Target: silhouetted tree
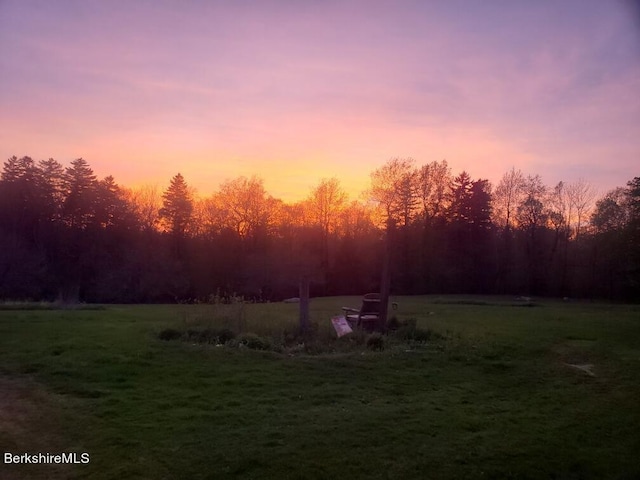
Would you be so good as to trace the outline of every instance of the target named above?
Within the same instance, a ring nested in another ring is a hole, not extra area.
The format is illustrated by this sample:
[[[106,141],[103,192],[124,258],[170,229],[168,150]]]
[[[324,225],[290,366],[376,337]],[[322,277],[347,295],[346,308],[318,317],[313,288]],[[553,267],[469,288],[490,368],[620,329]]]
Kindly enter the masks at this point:
[[[321,258],[320,267],[324,276],[323,285],[326,292],[330,282],[330,234],[334,232],[337,226],[340,214],[346,202],[347,198],[346,192],[342,189],[339,182],[335,177],[331,179],[322,179],[318,185],[311,192],[305,202],[311,222],[319,229],[321,237]]]
[[[631,213],[626,190],[621,186],[607,193],[602,199],[596,201],[596,205],[591,217],[591,224],[595,229],[595,233],[599,234],[601,233],[622,231],[629,222]]]
[[[439,162],[435,161],[421,167],[418,174],[418,194],[420,198],[422,216],[426,223],[435,218],[443,214],[447,207],[448,195],[452,179],[449,167],[446,160]]]
[[[512,230],[518,205],[521,203],[524,192],[525,179],[521,171],[513,168],[503,175],[494,192],[493,199],[493,221],[499,227],[507,231]]]
[[[275,220],[277,201],[265,191],[262,179],[254,176],[250,178],[240,177],[225,182],[221,185],[219,190],[211,199],[209,207],[214,222],[224,228],[232,229],[239,237],[246,239],[252,238],[257,240],[257,236],[270,230]]]
[[[46,266],[40,242],[39,225],[43,212],[40,192],[39,171],[34,161],[28,156],[18,158],[14,156],[5,161],[0,180],[0,295],[9,296],[13,293],[14,298],[37,297],[41,290],[40,286],[45,280]]]
[[[391,282],[395,293],[499,292],[606,296],[612,299],[640,299],[640,176],[600,198],[591,214],[592,187],[581,180],[548,188],[536,174],[526,177],[514,169],[504,175],[494,192],[487,180],[474,180],[464,171],[453,180],[445,160],[416,167],[414,160],[392,159],[371,174],[370,202],[347,201],[337,179],[322,180],[304,201],[289,205],[269,195],[258,177],[227,180],[210,198],[198,198],[178,173],[162,196],[154,187],[132,190],[122,189],[110,175],[98,181],[88,163],[80,157],[66,168],[54,159],[36,161],[27,156],[6,159],[0,177],[0,297],[121,302],[175,301],[236,293],[257,300],[296,295],[301,271],[312,276],[311,294],[362,293],[379,289],[387,219],[397,224],[392,240]]]
[[[597,201],[590,220],[593,231],[591,260],[592,268],[592,293],[599,294],[605,294],[612,299],[639,300],[640,293],[640,177],[636,177],[628,182],[626,188],[620,187],[607,193],[603,198]]]
[[[135,189],[123,191],[124,195],[134,212],[143,231],[148,232],[154,232],[159,225],[160,218],[158,213],[162,207],[162,197],[157,185],[144,185]]]
[[[448,250],[449,264],[447,269],[450,283],[457,285],[462,291],[475,293],[487,291],[493,280],[489,247],[490,243],[491,211],[491,191],[489,182],[485,180],[472,181],[468,173],[464,171],[453,179],[451,186],[450,201],[447,218],[449,222],[447,226],[448,238]]]
[[[566,193],[570,209],[568,221],[573,226],[576,238],[580,236],[583,224],[589,216],[595,197],[595,192],[592,186],[582,178],[572,183],[569,183],[566,188]]]
[[[455,177],[450,187],[450,191],[449,195],[450,203],[447,214],[447,219],[451,222],[457,223],[455,222],[465,223],[469,222],[471,214],[471,205],[472,187],[473,183],[469,175],[465,170],[462,173]]]
[[[336,227],[340,213],[344,207],[347,199],[346,193],[342,188],[339,181],[335,178],[327,179],[325,178],[312,190],[306,200],[311,221],[315,224],[319,226],[326,238]]]
[[[492,221],[500,230],[499,237],[501,253],[498,263],[497,282],[497,288],[500,293],[513,292],[515,264],[513,230],[516,223],[516,216],[517,208],[523,199],[525,179],[521,171],[513,168],[504,174],[493,193]]]
[[[52,157],[47,160],[42,160],[37,163],[40,171],[40,189],[43,200],[43,211],[46,218],[50,221],[56,221],[61,218],[62,206],[64,201],[65,191],[64,175],[65,171],[63,166]]]
[[[495,290],[494,284],[497,273],[497,269],[493,246],[493,225],[491,221],[492,211],[491,185],[487,179],[481,179],[472,182],[469,214],[471,242],[469,246],[472,259],[472,268],[470,272],[471,290],[475,293],[489,293]]]
[[[71,166],[66,169],[63,179],[63,187],[65,196],[63,204],[63,218],[67,225],[73,228],[85,228],[92,222],[95,215],[97,179],[87,161],[81,158],[71,161]]]
[[[379,205],[383,212],[383,218],[385,225],[387,219],[391,218],[398,224],[405,226],[409,224],[417,210],[418,202],[418,173],[414,166],[414,159],[394,158],[378,169],[371,173],[371,180],[370,197]]]
[[[179,238],[183,238],[187,231],[193,210],[193,200],[187,184],[183,176],[179,172],[171,179],[169,187],[162,195],[162,207],[159,211],[159,217],[163,224],[165,231]]]

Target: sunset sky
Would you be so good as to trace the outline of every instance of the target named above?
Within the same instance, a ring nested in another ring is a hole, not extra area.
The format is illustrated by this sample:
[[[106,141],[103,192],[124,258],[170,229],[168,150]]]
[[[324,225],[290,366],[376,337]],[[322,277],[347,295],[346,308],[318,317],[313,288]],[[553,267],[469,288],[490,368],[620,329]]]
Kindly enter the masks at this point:
[[[541,176],[548,185],[585,178],[602,193],[640,175],[640,9],[637,2],[620,0],[532,1],[335,1],[331,0],[197,1],[62,1],[0,0],[0,161],[14,155],[56,159],[65,164],[83,156],[101,177],[111,174],[124,186],[156,182],[163,189],[178,171],[203,195],[210,195],[225,179],[256,174],[264,179],[267,192],[286,201],[300,199],[323,177],[338,177],[354,197],[368,185],[369,173],[393,157],[413,157],[418,164],[447,159],[455,174],[466,169],[473,178],[487,178],[495,183],[511,166]]]

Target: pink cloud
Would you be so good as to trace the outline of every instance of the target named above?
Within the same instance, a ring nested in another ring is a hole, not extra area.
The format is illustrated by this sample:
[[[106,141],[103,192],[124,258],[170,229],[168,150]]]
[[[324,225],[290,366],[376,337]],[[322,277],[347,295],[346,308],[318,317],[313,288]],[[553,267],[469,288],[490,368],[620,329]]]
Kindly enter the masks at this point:
[[[266,185],[289,196],[296,187],[302,195],[323,176],[339,176],[352,185],[366,185],[369,172],[392,157],[414,157],[419,163],[446,158],[454,169],[495,180],[513,165],[551,179],[576,174],[615,186],[631,178],[640,147],[640,105],[637,99],[639,64],[631,43],[638,36],[620,9],[595,2],[580,8],[579,15],[568,5],[508,5],[498,9],[492,6],[442,4],[427,6],[412,2],[298,3],[272,2],[253,7],[215,3],[157,4],[57,3],[38,9],[20,2],[2,3],[5,22],[0,21],[0,67],[12,73],[0,80],[0,146],[5,155],[55,156],[62,161],[84,155],[102,175],[113,173],[122,183],[135,182],[139,174],[168,179],[179,170],[203,192],[236,174],[263,174]]]

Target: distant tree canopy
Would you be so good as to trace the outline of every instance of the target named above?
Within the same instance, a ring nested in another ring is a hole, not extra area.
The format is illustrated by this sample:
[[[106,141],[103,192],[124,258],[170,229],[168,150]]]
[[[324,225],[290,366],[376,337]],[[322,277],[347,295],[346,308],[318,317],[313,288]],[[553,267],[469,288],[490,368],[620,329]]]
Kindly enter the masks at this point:
[[[0,298],[106,302],[164,302],[204,300],[211,295],[241,295],[257,301],[275,300],[295,295],[300,271],[312,275],[312,294],[358,294],[378,290],[386,220],[393,220],[392,292],[397,293],[485,293],[595,297],[623,300],[640,300],[640,176],[596,199],[591,186],[582,180],[547,187],[538,175],[526,175],[515,169],[506,172],[495,188],[486,179],[474,179],[465,171],[453,176],[446,161],[417,165],[415,160],[395,158],[371,173],[371,183],[364,201],[350,199],[337,178],[321,179],[302,201],[289,204],[269,195],[259,177],[229,179],[207,198],[198,196],[179,172],[164,191],[153,185],[131,190],[119,186],[111,175],[99,180],[86,160],[78,158],[65,167],[54,159],[40,160],[14,156],[5,161],[0,178]]]

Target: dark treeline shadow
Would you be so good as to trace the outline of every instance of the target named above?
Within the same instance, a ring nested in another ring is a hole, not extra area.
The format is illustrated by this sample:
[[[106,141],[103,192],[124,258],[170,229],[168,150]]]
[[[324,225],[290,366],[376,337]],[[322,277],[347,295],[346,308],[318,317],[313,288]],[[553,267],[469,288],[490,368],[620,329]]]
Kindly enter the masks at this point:
[[[416,167],[412,159],[392,159],[373,173],[366,201],[350,201],[337,179],[322,179],[305,200],[290,205],[268,195],[260,179],[240,177],[226,182],[209,198],[195,198],[184,177],[178,173],[163,192],[151,187],[130,190],[119,186],[111,175],[99,180],[84,159],[73,160],[67,168],[54,159],[35,161],[29,157],[12,157],[6,161],[0,178],[0,299],[114,303],[220,301],[240,296],[251,301],[275,301],[296,295],[300,275],[311,276],[311,295],[346,295],[378,291],[383,253],[388,236],[392,246],[391,287],[394,294],[502,294],[597,298],[637,301],[640,297],[640,176],[596,200],[592,190],[584,181],[547,187],[538,176],[526,176],[512,168],[494,188],[487,180],[471,178],[465,171],[453,177],[445,160]]]

